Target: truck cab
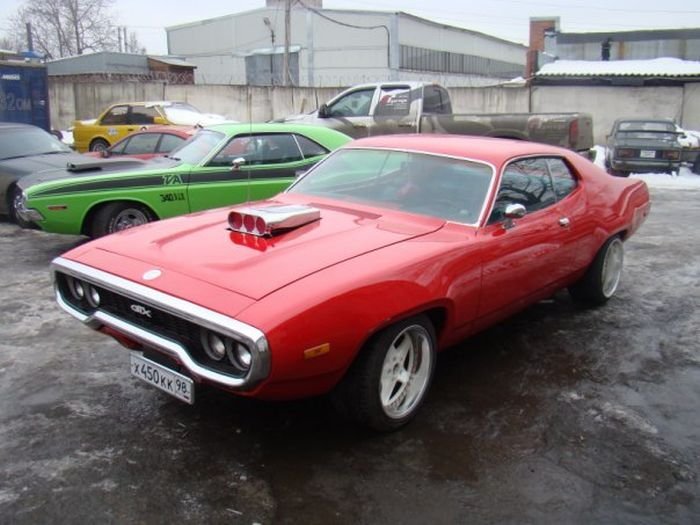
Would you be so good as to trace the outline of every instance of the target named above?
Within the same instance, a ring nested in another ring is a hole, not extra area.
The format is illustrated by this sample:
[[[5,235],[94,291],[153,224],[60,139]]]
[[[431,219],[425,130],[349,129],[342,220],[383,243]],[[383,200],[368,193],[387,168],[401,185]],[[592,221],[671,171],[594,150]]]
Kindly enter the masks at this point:
[[[342,131],[354,138],[401,133],[415,133],[419,130],[421,114],[450,114],[452,110],[449,94],[446,89],[438,85],[419,82],[391,82],[386,83],[358,85],[344,91],[320,107],[317,111],[299,118],[290,119],[321,125]]]

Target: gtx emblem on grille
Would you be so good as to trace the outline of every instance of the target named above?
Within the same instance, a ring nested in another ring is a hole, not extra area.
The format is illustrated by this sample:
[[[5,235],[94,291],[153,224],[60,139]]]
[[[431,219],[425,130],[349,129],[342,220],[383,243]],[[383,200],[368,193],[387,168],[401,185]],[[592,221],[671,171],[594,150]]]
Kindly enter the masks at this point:
[[[146,317],[151,318],[151,310],[142,305],[136,304],[130,304],[130,309],[134,312],[138,314]]]
[[[142,275],[142,279],[148,281],[153,280],[161,276],[162,272],[158,269],[153,269],[146,272]]]

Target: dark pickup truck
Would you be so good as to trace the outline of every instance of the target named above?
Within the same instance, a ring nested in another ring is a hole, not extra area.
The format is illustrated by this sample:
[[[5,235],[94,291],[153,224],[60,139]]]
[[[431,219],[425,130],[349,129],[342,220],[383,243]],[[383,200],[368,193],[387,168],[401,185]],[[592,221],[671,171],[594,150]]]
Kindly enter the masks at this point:
[[[434,83],[412,82],[388,82],[359,85],[344,91],[310,114],[293,116],[282,119],[287,122],[304,122],[331,127],[355,138],[377,135],[404,133],[439,133],[477,135],[525,140],[561,146],[587,154],[593,146],[593,134],[592,117],[584,113],[507,113],[485,114],[453,114],[449,93],[446,89]]]

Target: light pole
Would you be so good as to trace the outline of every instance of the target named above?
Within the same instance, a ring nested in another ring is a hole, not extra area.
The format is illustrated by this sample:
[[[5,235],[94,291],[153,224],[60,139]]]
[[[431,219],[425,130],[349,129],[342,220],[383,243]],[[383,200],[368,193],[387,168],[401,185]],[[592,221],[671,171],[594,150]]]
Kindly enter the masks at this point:
[[[274,80],[274,61],[275,39],[275,33],[270,20],[268,17],[264,17],[263,20],[264,24],[266,25],[270,32],[271,40],[271,44],[272,46],[270,56],[270,82],[273,87],[275,83]]]

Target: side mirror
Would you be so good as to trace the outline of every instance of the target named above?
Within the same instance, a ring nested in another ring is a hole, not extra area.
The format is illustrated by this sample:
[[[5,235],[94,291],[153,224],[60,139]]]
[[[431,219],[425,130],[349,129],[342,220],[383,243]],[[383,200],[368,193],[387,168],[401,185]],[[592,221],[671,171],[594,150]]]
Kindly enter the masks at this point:
[[[321,118],[327,118],[331,115],[329,113],[328,106],[324,103],[319,107],[318,112],[318,117]]]
[[[524,205],[520,204],[510,204],[505,207],[504,216],[505,219],[504,224],[504,228],[509,229],[514,226],[513,219],[518,219],[523,217],[526,215],[527,211]]]
[[[108,158],[111,156],[111,152],[108,150],[102,150],[100,153],[101,158]]]
[[[231,171],[238,171],[241,167],[246,161],[246,159],[242,157],[238,157],[232,161],[232,164]]]

